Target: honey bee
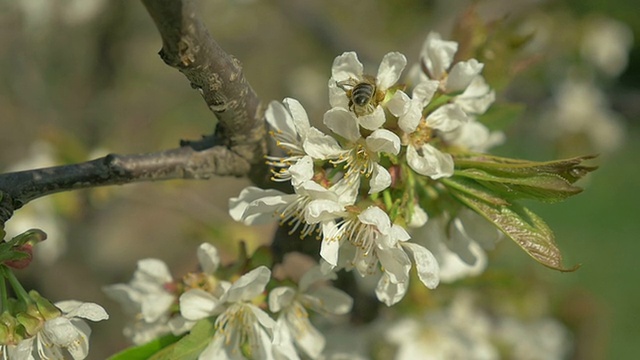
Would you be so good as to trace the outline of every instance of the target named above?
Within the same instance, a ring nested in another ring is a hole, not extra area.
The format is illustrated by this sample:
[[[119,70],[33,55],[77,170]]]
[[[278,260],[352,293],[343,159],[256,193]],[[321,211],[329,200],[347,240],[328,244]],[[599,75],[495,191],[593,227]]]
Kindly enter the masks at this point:
[[[343,90],[344,90],[349,100],[348,108],[358,116],[366,115],[372,113],[377,105],[384,99],[385,93],[377,88],[375,76],[364,75],[363,81],[359,81],[353,78],[343,81],[337,82],[337,86]]]

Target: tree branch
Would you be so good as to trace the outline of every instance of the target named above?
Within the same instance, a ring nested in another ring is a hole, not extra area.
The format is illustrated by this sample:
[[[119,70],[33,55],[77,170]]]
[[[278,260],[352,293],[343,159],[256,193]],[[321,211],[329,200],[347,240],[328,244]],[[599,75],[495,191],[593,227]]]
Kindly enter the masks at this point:
[[[175,179],[205,179],[215,175],[247,176],[257,185],[266,186],[270,174],[264,162],[266,151],[266,130],[259,99],[244,77],[239,61],[222,50],[209,34],[206,28],[197,16],[197,11],[193,0],[141,0],[157,26],[164,45],[159,53],[165,63],[177,69],[185,75],[193,88],[197,89],[218,119],[215,134],[205,137],[202,141],[184,141],[179,148],[154,153],[134,155],[113,155],[83,163],[4,174],[0,174],[0,225],[7,221],[15,211],[31,200],[57,192],[110,185],[117,185],[135,182]]]
[[[166,64],[177,69],[184,74],[191,83],[191,86],[199,91],[207,104],[219,120],[217,134],[231,150],[237,153],[253,165],[263,164],[266,151],[265,138],[266,132],[258,97],[244,77],[240,62],[220,48],[218,44],[212,39],[206,28],[197,15],[197,10],[193,0],[141,0],[158,28],[164,44],[159,54]],[[263,167],[264,174],[250,174],[254,183],[262,183],[267,167]]]
[[[184,146],[179,148],[149,154],[123,155],[111,154],[104,157],[83,163],[2,174],[0,174],[0,190],[2,194],[3,212],[0,212],[0,224],[9,219],[13,211],[18,209],[28,202],[37,198],[58,192],[111,185],[118,185],[136,182],[178,179],[207,179],[213,176],[245,176],[252,166],[242,157],[223,146],[212,146],[200,151],[191,146]]]

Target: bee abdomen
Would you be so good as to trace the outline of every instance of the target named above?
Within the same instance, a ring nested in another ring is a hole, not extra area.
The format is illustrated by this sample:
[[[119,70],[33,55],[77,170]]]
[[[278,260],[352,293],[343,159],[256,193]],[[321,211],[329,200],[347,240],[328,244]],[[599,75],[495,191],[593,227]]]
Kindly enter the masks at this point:
[[[352,90],[352,99],[353,103],[359,106],[364,106],[368,104],[371,100],[374,94],[375,88],[374,86],[368,83],[358,83]]]

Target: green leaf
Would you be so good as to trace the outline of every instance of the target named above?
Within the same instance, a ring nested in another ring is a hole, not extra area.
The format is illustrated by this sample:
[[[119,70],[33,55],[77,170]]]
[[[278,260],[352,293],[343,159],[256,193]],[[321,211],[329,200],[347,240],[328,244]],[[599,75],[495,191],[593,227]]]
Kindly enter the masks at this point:
[[[494,205],[507,205],[510,203],[503,198],[498,196],[493,193],[489,192],[486,188],[477,183],[477,182],[463,177],[453,176],[454,177],[439,179],[442,183],[451,189],[454,189],[460,192],[468,194],[468,195]]]
[[[190,333],[183,337],[177,342],[150,357],[149,360],[196,360],[209,343],[210,343],[215,332],[215,318],[206,318],[197,322],[191,330]]]
[[[582,188],[572,185],[579,179],[596,168],[581,165],[583,161],[593,158],[588,156],[548,162],[535,162],[503,158],[486,155],[465,155],[456,157],[455,163],[456,167],[454,178],[462,177],[473,180],[483,187],[500,197],[507,199],[529,198],[546,202],[557,202],[581,192]]]
[[[518,204],[498,205],[488,203],[454,188],[450,188],[452,195],[473,210],[491,222],[507,236],[517,243],[524,251],[541,264],[550,268],[564,272],[575,271],[580,265],[571,268],[565,268],[562,263],[562,257],[560,251],[556,245],[554,234],[542,219],[528,209]]]
[[[145,344],[126,349],[110,357],[109,360],[144,360],[148,359],[153,355],[179,340],[181,337],[170,334],[165,336],[155,339]]]

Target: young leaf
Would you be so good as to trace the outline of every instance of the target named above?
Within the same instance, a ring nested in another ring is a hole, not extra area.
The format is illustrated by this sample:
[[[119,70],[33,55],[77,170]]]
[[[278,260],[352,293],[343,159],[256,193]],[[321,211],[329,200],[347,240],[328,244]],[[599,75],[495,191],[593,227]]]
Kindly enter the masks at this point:
[[[108,360],[146,360],[163,349],[174,343],[180,339],[180,336],[169,334],[153,340],[145,344],[128,348],[108,358]]]
[[[149,360],[196,360],[200,354],[212,340],[212,338],[215,332],[214,319],[212,318],[207,318],[201,320],[196,323],[189,333],[177,342],[150,357]]]
[[[565,268],[562,263],[562,257],[560,251],[556,246],[554,236],[551,230],[542,219],[528,209],[517,204],[505,205],[497,205],[485,202],[467,193],[458,190],[454,188],[450,188],[452,195],[473,210],[491,222],[503,232],[507,236],[517,243],[524,251],[541,264],[553,269],[565,272],[574,271],[580,266],[575,266],[572,268]]]
[[[581,188],[573,185],[577,180],[597,168],[580,165],[583,161],[593,157],[583,157],[547,162],[534,162],[497,157],[486,155],[473,155],[457,157],[455,162],[456,168],[454,177],[462,177],[471,179],[498,196],[508,199],[529,198],[546,202],[559,202],[582,191]]]

